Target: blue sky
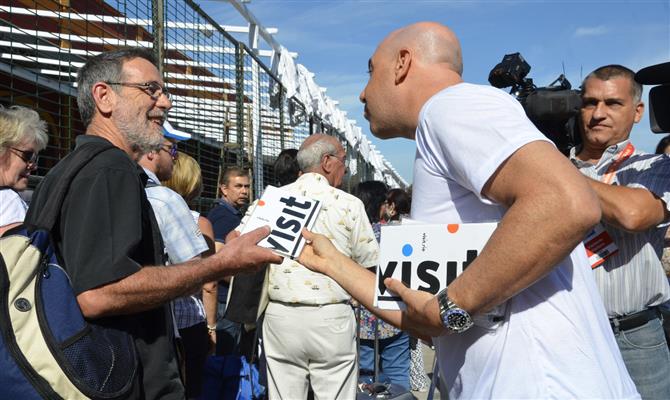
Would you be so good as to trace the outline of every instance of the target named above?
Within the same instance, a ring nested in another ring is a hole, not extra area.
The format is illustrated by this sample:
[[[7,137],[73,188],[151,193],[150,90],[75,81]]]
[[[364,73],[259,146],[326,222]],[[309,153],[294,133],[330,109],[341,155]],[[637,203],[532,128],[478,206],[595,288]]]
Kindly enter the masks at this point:
[[[576,89],[584,76],[599,66],[615,63],[624,65],[636,71],[642,67],[670,60],[670,0],[632,1],[396,1],[376,1],[252,0],[247,6],[265,27],[275,27],[279,29],[275,39],[289,50],[299,54],[297,61],[316,74],[315,82],[327,90],[327,95],[340,102],[340,108],[348,112],[348,118],[356,119],[363,131],[406,180],[411,183],[415,144],[405,139],[378,140],[371,135],[358,96],[367,81],[367,61],[379,42],[391,31],[410,23],[427,20],[440,22],[452,28],[461,40],[464,62],[464,81],[486,85],[489,72],[507,53],[520,52],[532,67],[528,76],[539,86],[546,86],[563,72]],[[224,1],[195,1],[221,25],[247,25],[231,5]],[[650,132],[647,109],[644,119],[633,129],[632,139],[638,148],[651,152],[663,135]],[[647,86],[643,98],[647,102]]]

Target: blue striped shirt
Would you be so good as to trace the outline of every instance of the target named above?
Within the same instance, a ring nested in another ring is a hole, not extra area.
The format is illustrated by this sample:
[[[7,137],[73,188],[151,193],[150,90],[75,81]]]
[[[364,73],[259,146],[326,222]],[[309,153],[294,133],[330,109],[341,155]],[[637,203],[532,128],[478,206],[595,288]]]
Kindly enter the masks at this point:
[[[208,248],[203,236],[184,200],[181,196],[169,188],[161,186],[155,174],[145,168],[145,171],[149,177],[146,192],[153,209],[168,255],[170,264],[179,264],[198,256]],[[175,321],[178,329],[186,328],[205,321],[205,314],[202,302],[197,295],[180,297],[173,301]]]
[[[670,299],[670,288],[660,260],[662,252],[665,232],[668,225],[668,220],[643,232],[632,233],[617,228],[601,220],[602,225],[610,235],[618,248],[618,252],[608,257],[603,264],[593,271],[609,317],[628,315],[662,303]],[[630,157],[618,166],[611,184],[648,190],[663,201],[666,209],[670,210],[670,158],[665,155],[647,154],[636,150]],[[600,182],[610,166],[630,141],[626,140],[610,147],[605,151],[596,165],[576,159],[576,149],[571,149],[570,158],[583,174]]]

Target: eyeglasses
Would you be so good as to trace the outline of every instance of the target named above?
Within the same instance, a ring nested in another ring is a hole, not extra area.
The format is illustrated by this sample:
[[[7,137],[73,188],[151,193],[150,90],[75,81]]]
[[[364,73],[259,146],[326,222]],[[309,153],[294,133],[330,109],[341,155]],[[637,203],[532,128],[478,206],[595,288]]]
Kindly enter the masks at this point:
[[[346,155],[340,158],[335,154],[326,154],[326,156],[331,156],[337,159],[342,163],[346,165]]]
[[[149,95],[153,100],[157,100],[162,93],[169,100],[171,95],[166,87],[155,81],[150,82],[142,83],[118,82],[105,82],[106,84],[113,85],[117,85],[129,87],[137,88],[143,91]]]
[[[347,165],[346,164],[346,155],[340,158],[335,154],[326,154],[326,156],[330,156],[335,158],[341,162],[345,168],[345,173],[348,173],[349,169]]]
[[[34,165],[37,163],[38,157],[38,153],[34,151],[30,150],[22,150],[17,148],[11,147],[9,148],[14,151],[16,155],[29,165]]]
[[[177,146],[176,144],[172,144],[172,146],[168,147],[164,145],[165,146],[161,146],[160,150],[162,150],[166,152],[170,155],[173,160],[176,160],[178,156],[178,151]]]

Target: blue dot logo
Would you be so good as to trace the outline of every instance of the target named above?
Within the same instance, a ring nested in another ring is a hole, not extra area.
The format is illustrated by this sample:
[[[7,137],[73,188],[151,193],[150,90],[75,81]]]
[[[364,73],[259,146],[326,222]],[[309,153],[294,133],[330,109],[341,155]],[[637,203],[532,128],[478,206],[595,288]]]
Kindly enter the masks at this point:
[[[404,256],[408,257],[413,253],[413,249],[411,245],[409,244],[405,244],[402,248],[402,252]]]

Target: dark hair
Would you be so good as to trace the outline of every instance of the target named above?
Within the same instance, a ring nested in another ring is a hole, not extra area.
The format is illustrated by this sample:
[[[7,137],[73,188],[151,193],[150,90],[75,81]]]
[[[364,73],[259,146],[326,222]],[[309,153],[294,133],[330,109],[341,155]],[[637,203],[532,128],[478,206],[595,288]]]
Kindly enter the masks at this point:
[[[398,220],[401,214],[409,214],[411,207],[411,198],[404,190],[397,188],[388,191],[386,198],[386,202],[389,204],[394,204],[396,213],[391,220]]]
[[[234,166],[229,166],[231,167],[226,167],[221,175],[220,182],[219,180],[219,185],[227,185],[229,182],[231,177],[248,176],[248,170],[240,167]]]
[[[297,160],[298,149],[285,149],[280,152],[274,164],[274,171],[275,177],[278,182],[279,186],[286,185],[295,182],[299,175],[300,169]]]
[[[628,79],[630,83],[631,95],[635,103],[640,102],[642,93],[642,85],[634,80],[635,72],[624,66],[615,64],[614,64],[603,66],[598,68],[586,76],[582,82],[581,91],[583,95],[586,82],[593,77],[603,81],[609,80],[613,78],[622,77]]]
[[[656,148],[655,154],[664,154],[667,147],[670,146],[670,135],[667,135],[660,140]]]
[[[377,181],[366,181],[358,184],[352,189],[352,194],[358,198],[363,202],[368,218],[371,223],[379,222],[380,218],[379,214],[382,205],[386,199],[387,186],[383,182]]]
[[[96,107],[92,92],[92,87],[99,82],[119,82],[123,80],[123,64],[127,61],[137,58],[142,58],[157,66],[157,62],[151,50],[142,48],[123,48],[107,52],[103,52],[94,57],[90,58],[78,72],[77,81],[77,89],[78,93],[77,100],[80,115],[85,126],[89,125],[95,113]]]

